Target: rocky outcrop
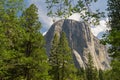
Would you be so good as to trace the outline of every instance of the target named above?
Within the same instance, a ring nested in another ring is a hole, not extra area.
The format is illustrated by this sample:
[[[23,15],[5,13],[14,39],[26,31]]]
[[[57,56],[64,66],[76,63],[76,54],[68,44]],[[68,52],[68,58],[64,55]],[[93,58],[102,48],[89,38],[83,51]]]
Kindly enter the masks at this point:
[[[60,36],[61,31],[64,31],[66,34],[67,40],[68,38],[69,45],[71,48],[73,52],[73,57],[76,67],[80,68],[81,67],[85,68],[86,66],[86,64],[88,60],[87,58],[88,54],[92,54],[91,55],[93,59],[94,65],[97,69],[101,69],[104,70],[108,68],[109,68],[109,62],[105,46],[99,43],[99,40],[94,36],[93,35],[91,32],[88,24],[84,22],[80,22],[72,20],[65,19],[67,20],[63,20],[57,21],[57,22],[53,24],[45,36],[46,42],[46,47],[47,53],[49,56],[50,47],[51,49],[51,44],[54,34],[56,33]]]

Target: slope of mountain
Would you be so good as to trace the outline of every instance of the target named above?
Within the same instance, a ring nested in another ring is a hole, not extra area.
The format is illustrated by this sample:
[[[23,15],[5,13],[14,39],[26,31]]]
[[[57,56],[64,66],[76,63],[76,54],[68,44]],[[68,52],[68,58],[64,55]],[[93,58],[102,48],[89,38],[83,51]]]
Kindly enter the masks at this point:
[[[84,22],[80,22],[68,19],[64,20],[60,20],[53,24],[46,34],[45,36],[46,42],[46,46],[47,54],[49,55],[50,50],[51,46],[51,44],[54,34],[56,33],[60,36],[61,31],[64,31],[66,34],[67,40],[68,38],[69,45],[71,48],[73,53],[73,57],[76,67],[80,68],[81,67],[85,68],[86,66],[87,60],[88,62],[87,56],[88,54],[92,54],[91,55],[93,59],[94,65],[97,69],[101,69],[104,70],[110,67],[109,64],[108,56],[106,50],[105,46],[104,46],[101,44],[100,44],[98,39],[94,36],[93,35],[91,32],[88,24]]]

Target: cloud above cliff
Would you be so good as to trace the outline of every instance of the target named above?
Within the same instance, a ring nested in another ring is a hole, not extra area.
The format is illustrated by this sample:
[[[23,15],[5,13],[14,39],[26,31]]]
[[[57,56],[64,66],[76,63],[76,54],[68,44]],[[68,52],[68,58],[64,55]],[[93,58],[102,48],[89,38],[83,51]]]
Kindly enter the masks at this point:
[[[101,20],[99,25],[95,26],[91,26],[91,30],[94,35],[95,36],[99,38],[100,39],[102,39],[103,34],[104,34],[109,30],[111,29],[108,27],[107,28],[108,19],[106,18],[105,20]]]
[[[38,8],[38,13],[39,19],[42,24],[42,27],[41,32],[43,33],[47,31],[53,23],[53,18],[47,16],[47,10],[45,0],[29,0],[27,5],[29,6],[31,4],[35,4]],[[106,21],[105,20],[101,20],[100,23],[100,25],[96,26],[92,26],[91,29],[93,34],[99,38],[101,38],[102,34],[106,31],[107,27],[106,29]],[[91,10],[99,9],[99,7],[101,11],[105,11],[106,5],[107,0],[98,0],[98,2],[97,3],[93,3],[91,8],[93,9]],[[68,18],[68,19],[72,19],[78,21],[82,20],[81,19],[79,13],[74,13],[73,15]],[[57,18],[56,19],[54,18],[56,21],[60,19]]]

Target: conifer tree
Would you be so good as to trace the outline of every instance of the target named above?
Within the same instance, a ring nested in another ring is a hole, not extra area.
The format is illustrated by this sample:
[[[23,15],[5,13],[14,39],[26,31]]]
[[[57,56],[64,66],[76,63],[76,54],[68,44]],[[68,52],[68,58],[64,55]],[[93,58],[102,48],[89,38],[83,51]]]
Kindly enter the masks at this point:
[[[23,12],[20,10],[23,9],[23,0],[13,0],[15,1],[9,0],[1,0],[0,5],[0,44],[0,80],[39,80],[47,80],[49,79],[48,72],[48,66],[46,53],[44,47],[44,43],[45,45],[44,39],[41,33],[40,32],[41,25],[39,21],[38,20],[37,9],[35,5],[31,5],[30,7],[25,10],[21,18],[21,21],[20,18],[18,16],[19,11]]]
[[[99,80],[106,80],[104,78],[104,74],[102,70],[100,68],[99,73]]]
[[[25,78],[23,79],[30,80],[47,80],[49,76],[48,75],[48,69],[49,67],[47,61],[47,57],[44,46],[45,44],[44,38],[43,37],[41,33],[40,32],[41,24],[38,19],[37,8],[34,4],[30,5],[30,7],[25,10],[22,15],[22,21],[23,21],[21,25],[22,25],[25,30],[25,37],[23,43],[21,52],[22,52],[24,56],[22,57],[21,58],[20,64],[22,64],[23,75],[21,75]]]
[[[85,69],[81,68],[79,70],[78,68],[76,75],[77,75],[77,79],[80,80],[86,80],[86,76]]]
[[[89,52],[88,56],[88,60],[87,64],[86,73],[87,80],[93,80],[93,67],[94,69],[93,64],[92,57]]]
[[[88,57],[88,61],[86,67],[86,79],[89,80],[98,80],[98,74],[97,69],[95,69],[94,65],[91,54],[89,52]]]
[[[75,69],[72,57],[71,50],[68,44],[68,42],[66,36],[64,32],[62,32],[61,35],[60,40],[58,46],[59,61],[60,65],[59,68],[60,66],[60,72],[59,70],[60,74],[60,80],[64,80],[68,79],[73,80],[74,79],[75,80],[76,76],[75,77],[76,67]]]
[[[50,63],[52,67],[52,69],[50,71],[51,75],[52,73],[53,80],[67,80],[67,79],[71,80],[75,80],[77,79],[76,76],[75,71],[76,73],[76,68],[74,66],[72,58],[71,49],[69,47],[66,36],[64,32],[62,32],[60,38],[56,35],[58,34],[55,34],[52,44],[52,46],[50,56]]]
[[[49,63],[50,61],[51,68],[49,72],[50,72],[50,76],[51,75],[53,80],[59,80],[59,64],[58,59],[59,61],[58,56],[59,56],[58,53],[57,49],[58,47],[59,39],[57,34],[55,34],[52,42],[51,50],[49,58]]]
[[[17,49],[18,49],[18,41],[19,43],[21,42],[21,38],[22,36],[20,35],[22,31],[22,29],[19,24],[19,20],[17,16],[17,12],[18,14],[19,10],[20,12],[23,5],[23,0],[17,0],[13,1],[9,0],[1,0],[0,3],[0,45],[1,43],[0,50],[0,79],[3,80],[8,80],[8,79],[10,80],[10,78],[13,79],[12,77],[15,77],[11,75],[14,74],[15,74],[13,69],[15,66],[17,62],[16,58],[19,57],[16,55],[20,53],[19,52]],[[12,73],[11,71],[12,70]]]
[[[111,46],[109,48],[108,52],[110,53],[110,57],[112,57],[112,61],[111,63],[112,69],[112,70],[111,74],[112,72],[111,76],[112,76],[114,80],[119,80],[120,78],[120,76],[117,75],[120,75],[120,7],[119,3],[120,5],[120,0],[108,0],[108,7],[107,11],[108,9],[109,24],[111,28],[111,29],[104,40],[105,44],[110,44]]]

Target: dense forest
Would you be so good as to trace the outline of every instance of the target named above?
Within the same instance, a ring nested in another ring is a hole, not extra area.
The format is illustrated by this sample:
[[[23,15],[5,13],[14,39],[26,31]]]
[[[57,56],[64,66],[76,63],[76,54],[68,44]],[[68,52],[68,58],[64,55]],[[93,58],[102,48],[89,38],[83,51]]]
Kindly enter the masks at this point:
[[[0,0],[0,80],[120,80],[120,27],[120,0],[108,0],[108,8],[107,8],[109,20],[109,24],[111,28],[111,29],[104,37],[101,41],[101,43],[105,45],[109,43],[110,46],[108,51],[111,58],[112,58],[111,63],[111,68],[107,70],[103,71],[104,70],[98,70],[92,65],[94,64],[91,55],[88,55],[88,61],[86,69],[81,68],[81,69],[76,68],[73,61],[72,56],[72,52],[70,48],[67,40],[66,35],[64,32],[62,32],[60,38],[56,33],[52,42],[52,45],[49,58],[46,52],[45,45],[45,41],[43,35],[39,32],[42,27],[42,25],[40,21],[39,22],[38,11],[36,5],[32,4],[27,8],[26,7],[24,0]],[[46,0],[46,4],[48,4],[47,8],[51,11],[47,13],[50,16],[61,16],[65,18],[70,15],[74,12],[79,12],[83,10],[85,10],[84,7],[85,6],[89,7],[90,2],[95,2],[98,0],[85,0],[87,4],[83,4],[83,0],[78,0],[78,4],[76,4],[73,8],[72,5],[71,0]],[[99,23],[99,19],[104,15],[98,11],[97,12],[96,14],[92,14],[92,12],[88,10],[86,10],[86,16],[83,16],[83,19],[88,22],[89,18],[94,18],[94,20],[90,22],[97,25]],[[56,12],[52,12],[52,8],[56,6],[53,5],[59,5],[60,3],[64,3],[62,9],[56,8]]]

